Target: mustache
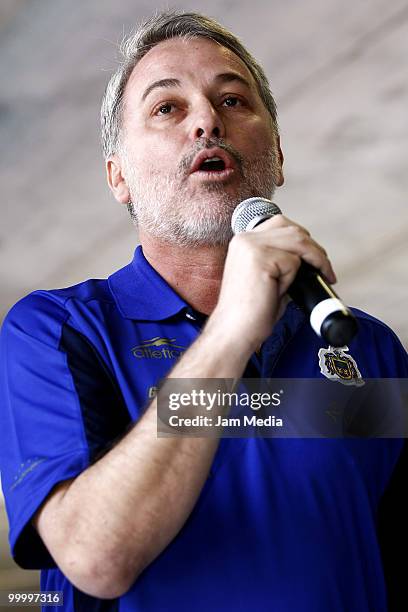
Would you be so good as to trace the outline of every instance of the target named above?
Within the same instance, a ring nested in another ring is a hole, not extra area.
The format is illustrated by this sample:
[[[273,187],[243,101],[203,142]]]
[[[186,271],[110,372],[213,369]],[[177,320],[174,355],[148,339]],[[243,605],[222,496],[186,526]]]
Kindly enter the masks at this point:
[[[192,164],[197,154],[203,150],[217,147],[226,151],[234,160],[242,175],[243,158],[241,154],[231,145],[227,143],[221,138],[215,138],[213,139],[202,139],[198,140],[190,152],[184,155],[179,164],[179,168],[178,169],[181,174],[188,174]]]

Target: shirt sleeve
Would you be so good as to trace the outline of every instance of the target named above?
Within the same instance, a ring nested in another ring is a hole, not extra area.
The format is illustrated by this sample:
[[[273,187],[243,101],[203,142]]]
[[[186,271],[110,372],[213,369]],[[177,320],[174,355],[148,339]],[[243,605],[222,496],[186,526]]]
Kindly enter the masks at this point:
[[[359,361],[363,364],[362,374],[368,378],[408,378],[408,357],[407,352],[397,336],[393,330],[381,321],[372,316],[353,308],[358,317],[360,330],[356,337],[350,344],[350,354],[356,353],[359,357]]]
[[[34,292],[16,304],[6,318],[2,328],[0,350],[0,430],[3,438],[0,447],[0,464],[2,484],[10,528],[9,538],[12,556],[20,566],[29,569],[43,569],[57,567],[31,522],[32,517],[56,484],[78,475],[92,463],[106,446],[124,431],[129,420],[129,414],[106,366],[86,338],[70,324],[68,311],[48,292]]]

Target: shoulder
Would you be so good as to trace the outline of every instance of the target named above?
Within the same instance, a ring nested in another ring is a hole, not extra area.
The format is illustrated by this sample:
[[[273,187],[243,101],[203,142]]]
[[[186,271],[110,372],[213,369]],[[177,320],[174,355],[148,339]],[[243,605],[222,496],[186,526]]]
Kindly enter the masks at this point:
[[[356,308],[351,308],[358,321],[361,332],[365,334],[370,334],[372,338],[388,339],[390,342],[394,343],[400,347],[405,351],[396,333],[384,322],[370,314]]]
[[[109,290],[107,281],[103,279],[89,279],[80,283],[65,288],[33,291],[19,300],[8,312],[3,322],[2,329],[3,336],[10,331],[33,331],[37,337],[47,337],[51,342],[55,331],[57,341],[61,326],[70,319],[75,317],[75,313],[79,313],[94,303],[114,302]]]
[[[370,368],[384,377],[408,377],[408,359],[407,352],[396,334],[387,324],[375,317],[365,312],[355,308],[351,308],[357,318],[359,326],[359,330],[355,338],[350,344],[350,351],[356,351],[370,364]]]

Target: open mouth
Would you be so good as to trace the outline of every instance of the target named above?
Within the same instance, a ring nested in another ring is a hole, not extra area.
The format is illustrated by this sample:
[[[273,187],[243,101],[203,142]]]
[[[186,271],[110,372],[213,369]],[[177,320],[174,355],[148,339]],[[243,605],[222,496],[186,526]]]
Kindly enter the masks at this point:
[[[197,155],[190,168],[190,175],[201,181],[215,181],[224,182],[233,177],[236,171],[235,162],[233,158],[229,154],[217,147],[215,147],[211,150],[203,150]]]
[[[211,172],[220,172],[224,170],[225,170],[225,162],[221,159],[217,157],[213,157],[205,160],[202,163],[199,167],[198,171]]]

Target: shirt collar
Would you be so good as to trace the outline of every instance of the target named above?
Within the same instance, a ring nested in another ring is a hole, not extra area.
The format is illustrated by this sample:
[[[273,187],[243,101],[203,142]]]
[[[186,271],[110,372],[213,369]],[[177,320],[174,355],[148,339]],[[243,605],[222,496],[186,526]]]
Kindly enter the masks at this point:
[[[109,286],[119,310],[124,318],[154,321],[164,320],[184,311],[196,318],[197,314],[192,309],[168,284],[149,263],[145,257],[140,244],[135,251],[133,259],[128,265],[109,276],[108,281]],[[276,352],[298,330],[305,320],[305,315],[294,302],[290,301],[283,315],[276,325],[272,334],[265,342],[264,347],[267,352]]]
[[[123,268],[112,274],[108,279],[108,284],[120,312],[125,318],[155,321],[166,319],[184,310],[189,309],[189,305],[178,295],[148,262],[143,253],[142,247],[138,246],[135,251],[133,261]]]

